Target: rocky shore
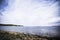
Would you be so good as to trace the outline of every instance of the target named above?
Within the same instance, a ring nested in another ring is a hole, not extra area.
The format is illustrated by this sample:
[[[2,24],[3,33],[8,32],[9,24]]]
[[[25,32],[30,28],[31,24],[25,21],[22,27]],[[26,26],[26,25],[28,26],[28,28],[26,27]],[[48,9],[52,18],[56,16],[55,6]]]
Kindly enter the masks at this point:
[[[57,38],[53,38],[43,37],[35,35],[29,34],[27,32],[27,34],[15,32],[4,31],[0,30],[0,40],[60,40]]]

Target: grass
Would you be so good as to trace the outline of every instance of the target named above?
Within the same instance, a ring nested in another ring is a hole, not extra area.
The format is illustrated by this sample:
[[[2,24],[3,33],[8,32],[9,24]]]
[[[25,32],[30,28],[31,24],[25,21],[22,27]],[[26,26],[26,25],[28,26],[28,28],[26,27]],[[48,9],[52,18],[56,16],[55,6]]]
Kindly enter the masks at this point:
[[[27,34],[15,32],[11,32],[1,31],[0,29],[0,40],[54,40],[56,39],[51,39],[44,37],[36,36],[38,35]]]

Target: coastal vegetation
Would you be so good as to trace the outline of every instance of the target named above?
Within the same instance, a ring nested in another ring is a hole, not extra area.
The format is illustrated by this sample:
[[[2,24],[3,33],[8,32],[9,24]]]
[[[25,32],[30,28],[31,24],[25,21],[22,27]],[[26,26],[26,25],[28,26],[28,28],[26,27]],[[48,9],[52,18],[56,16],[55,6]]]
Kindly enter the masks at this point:
[[[0,26],[22,26],[24,25],[20,25],[10,24],[0,24]]]

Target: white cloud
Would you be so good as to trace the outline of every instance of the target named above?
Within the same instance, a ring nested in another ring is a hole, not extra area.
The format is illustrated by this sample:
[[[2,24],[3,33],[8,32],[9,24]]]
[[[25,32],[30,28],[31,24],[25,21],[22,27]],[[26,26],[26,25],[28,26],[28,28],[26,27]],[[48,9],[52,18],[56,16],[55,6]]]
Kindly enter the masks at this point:
[[[53,25],[50,23],[58,22],[56,21],[60,20],[57,16],[56,18],[57,9],[58,11],[57,3],[52,4],[53,2],[53,1],[49,3],[47,3],[41,2],[41,3],[37,1],[27,0],[15,0],[15,2],[14,2],[12,6],[12,3],[9,7],[9,10],[5,12],[7,13],[2,17],[2,19],[1,23],[8,23],[19,24],[27,26],[46,26],[51,25],[49,26]]]

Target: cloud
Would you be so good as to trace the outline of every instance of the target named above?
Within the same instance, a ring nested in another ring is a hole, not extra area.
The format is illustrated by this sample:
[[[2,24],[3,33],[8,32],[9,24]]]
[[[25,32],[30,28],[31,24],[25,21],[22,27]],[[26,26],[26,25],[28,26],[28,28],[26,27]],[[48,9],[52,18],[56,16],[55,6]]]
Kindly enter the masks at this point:
[[[1,23],[12,23],[12,24],[20,24],[20,25],[24,25],[24,26],[52,26],[54,24],[54,22],[57,22],[58,20],[60,20],[60,19],[59,19],[60,17],[56,17],[57,11],[58,10],[58,6],[57,6],[58,2],[53,3],[53,2],[45,3],[45,2],[32,1],[32,0],[15,0],[13,4],[11,4],[8,6],[9,7],[8,10],[4,12],[5,14],[3,15],[3,17],[1,17],[1,20],[2,20]],[[47,2],[47,1],[46,1]],[[52,23],[53,23],[53,24]]]

